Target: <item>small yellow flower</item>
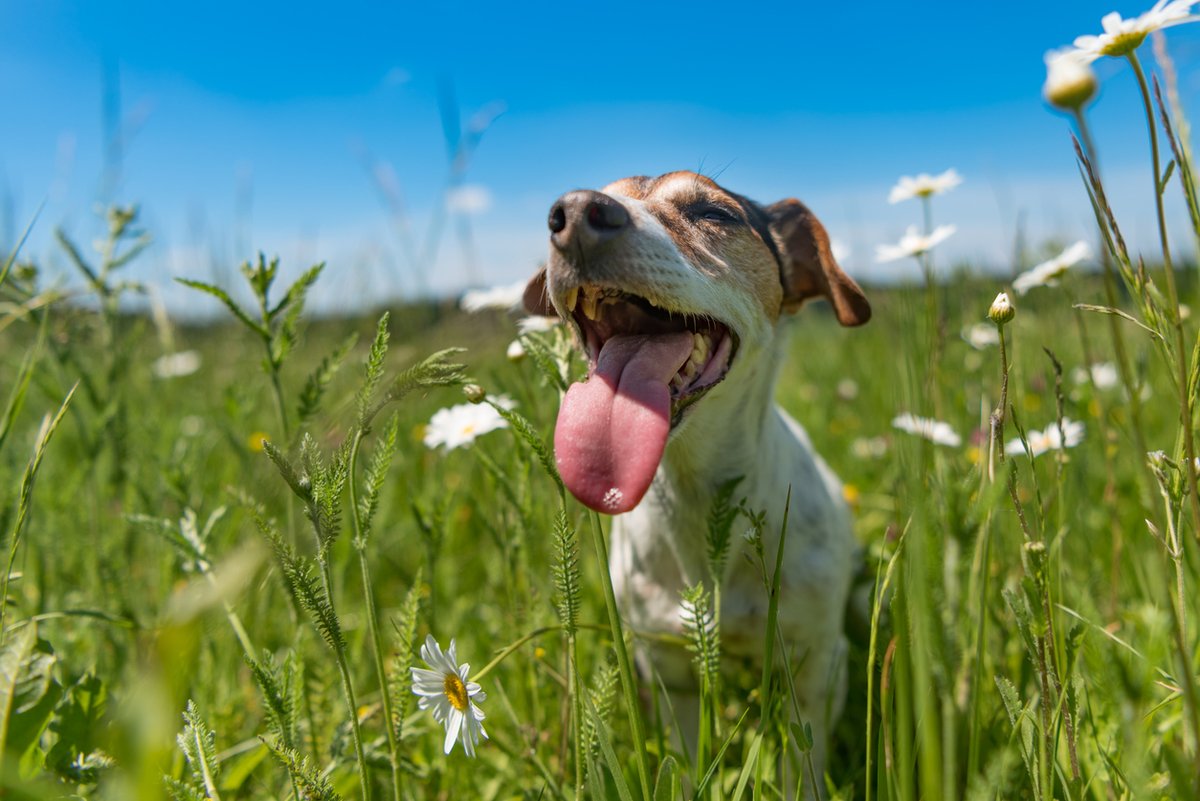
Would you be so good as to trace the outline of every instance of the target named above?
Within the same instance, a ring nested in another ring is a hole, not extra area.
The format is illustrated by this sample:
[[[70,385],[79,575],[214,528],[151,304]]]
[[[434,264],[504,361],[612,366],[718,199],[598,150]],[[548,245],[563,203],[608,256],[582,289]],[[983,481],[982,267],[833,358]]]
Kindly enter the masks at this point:
[[[860,498],[860,491],[856,485],[847,483],[843,487],[843,496],[846,502],[852,506],[856,506]]]
[[[247,444],[250,450],[254,452],[262,452],[264,449],[263,442],[270,439],[266,433],[259,431],[255,431],[248,436],[247,440]]]
[[[545,658],[546,652],[544,648],[540,646],[536,646],[534,651],[534,655],[535,659],[541,660]]]
[[[980,448],[976,446],[972,446],[967,451],[968,458],[972,464],[978,464],[981,459],[981,452]]]

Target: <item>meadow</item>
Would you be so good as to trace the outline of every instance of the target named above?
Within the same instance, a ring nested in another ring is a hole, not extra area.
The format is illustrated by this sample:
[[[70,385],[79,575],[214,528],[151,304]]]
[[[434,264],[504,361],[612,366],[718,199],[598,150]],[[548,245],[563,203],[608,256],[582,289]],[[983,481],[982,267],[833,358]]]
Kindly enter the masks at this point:
[[[65,291],[16,250],[0,267],[0,533],[7,558],[0,620],[0,794],[16,799],[767,799],[795,797],[798,783],[826,799],[1189,799],[1200,793],[1200,593],[1200,518],[1194,438],[1200,350],[1200,287],[1195,260],[1170,251],[1129,253],[1105,198],[1079,101],[1077,115],[1081,186],[1097,214],[1096,256],[1049,241],[1017,253],[1010,276],[986,276],[966,264],[934,273],[936,221],[951,222],[933,189],[912,191],[924,226],[898,254],[913,261],[911,283],[867,289],[875,316],[864,329],[842,330],[822,303],[799,313],[776,395],[843,480],[863,555],[849,620],[850,691],[824,777],[811,774],[806,727],[790,720],[786,662],[775,669],[723,663],[712,582],[681,598],[707,714],[693,754],[672,740],[672,722],[649,711],[660,686],[628,665],[636,633],[615,619],[605,568],[605,522],[576,503],[559,485],[549,444],[561,389],[584,372],[561,326],[518,330],[517,313],[491,307],[469,314],[450,301],[401,304],[351,318],[315,318],[304,311],[331,278],[325,269],[255,257],[242,266],[242,285],[214,286],[207,275],[184,278],[213,314],[204,324],[129,310],[140,289],[121,277],[149,241],[133,206],[107,210],[108,238],[90,250],[61,235],[60,248],[77,272]],[[1200,205],[1180,108],[1146,93],[1146,113],[1156,133],[1148,204],[1182,191],[1195,234],[1200,234]],[[777,555],[761,550],[762,510],[745,507],[733,486],[714,495],[707,533],[712,560],[749,559],[761,568],[769,605],[789,602],[772,582]],[[428,636],[468,667],[451,703],[487,714],[472,757],[417,700],[411,670],[429,668]],[[455,431],[435,414],[468,403]],[[787,654],[787,644],[768,637],[763,651]]]

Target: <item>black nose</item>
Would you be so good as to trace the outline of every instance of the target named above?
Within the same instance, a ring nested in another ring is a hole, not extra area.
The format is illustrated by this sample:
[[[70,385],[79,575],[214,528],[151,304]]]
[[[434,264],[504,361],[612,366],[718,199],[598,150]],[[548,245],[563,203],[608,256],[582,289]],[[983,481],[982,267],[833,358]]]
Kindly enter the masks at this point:
[[[548,219],[548,226],[551,232],[551,241],[559,250],[576,251],[581,255],[618,235],[629,226],[630,218],[624,206],[617,200],[599,192],[588,190],[578,190],[563,195],[551,207]]]

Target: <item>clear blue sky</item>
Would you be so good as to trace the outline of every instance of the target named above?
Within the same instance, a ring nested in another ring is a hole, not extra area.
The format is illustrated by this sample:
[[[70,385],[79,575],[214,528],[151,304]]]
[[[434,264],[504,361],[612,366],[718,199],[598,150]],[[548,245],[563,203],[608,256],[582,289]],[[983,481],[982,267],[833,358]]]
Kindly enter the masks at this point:
[[[935,204],[936,222],[955,223],[960,231],[938,251],[943,263],[960,258],[1007,269],[1017,218],[1023,218],[1031,243],[1088,236],[1089,213],[1074,165],[1066,122],[1040,101],[1044,51],[1100,29],[1100,17],[1114,9],[1129,17],[1150,7],[1144,2],[744,3],[641,4],[616,2],[367,4],[211,3],[195,12],[173,3],[46,2],[0,5],[0,202],[0,237],[9,240],[46,201],[27,255],[58,264],[50,233],[60,225],[87,244],[99,231],[93,207],[104,196],[140,202],[156,242],[135,276],[167,285],[170,274],[222,279],[257,249],[280,253],[290,271],[326,259],[325,304],[345,307],[357,297],[508,282],[530,273],[545,251],[545,210],[560,192],[628,175],[691,167],[716,175],[731,188],[765,201],[796,195],[807,201],[850,252],[846,263],[856,275],[885,278],[911,266],[874,266],[874,245],[898,239],[920,210],[912,203],[889,207],[886,193],[899,175],[956,168],[967,181]],[[450,217],[435,264],[418,280],[365,161],[394,174],[413,231],[422,238],[442,200],[449,165],[437,97],[452,82],[464,125],[476,111],[498,101],[506,108],[483,137],[463,181],[486,192],[483,208]],[[1105,88],[1092,113],[1106,170],[1132,242],[1152,243],[1145,126],[1129,71],[1119,62],[1097,64]],[[1185,103],[1200,120],[1200,24],[1167,31]],[[114,186],[104,180],[106,74],[121,117],[121,168]]]

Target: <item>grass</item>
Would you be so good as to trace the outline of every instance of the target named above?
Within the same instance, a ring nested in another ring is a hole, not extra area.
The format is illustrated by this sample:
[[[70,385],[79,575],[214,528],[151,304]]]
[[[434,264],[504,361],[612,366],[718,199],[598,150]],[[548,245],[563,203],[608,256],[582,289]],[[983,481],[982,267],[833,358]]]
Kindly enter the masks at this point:
[[[8,558],[0,626],[0,791],[13,798],[333,799],[775,799],[807,792],[830,800],[1191,798],[1200,792],[1200,708],[1196,686],[1200,510],[1192,462],[1200,337],[1179,303],[1200,309],[1196,267],[1129,255],[1107,205],[1090,144],[1078,156],[1106,250],[1103,274],[1067,273],[1062,285],[1021,296],[999,346],[973,347],[960,333],[984,320],[999,283],[961,269],[945,282],[869,291],[876,316],[863,330],[842,330],[819,304],[800,313],[776,395],[843,479],[864,555],[848,617],[851,685],[824,776],[815,775],[809,722],[793,719],[788,642],[768,636],[764,665],[732,665],[720,655],[720,586],[710,580],[681,598],[701,696],[696,752],[678,749],[657,676],[637,676],[630,659],[638,637],[617,616],[605,565],[606,524],[574,502],[558,482],[548,444],[563,379],[580,375],[561,331],[526,336],[524,361],[504,358],[516,326],[501,312],[466,317],[448,305],[414,305],[352,319],[308,319],[304,302],[327,281],[316,266],[282,289],[279,263],[262,259],[243,268],[244,288],[186,282],[228,315],[197,328],[128,313],[120,270],[146,245],[134,209],[112,209],[97,263],[60,235],[91,304],[42,289],[34,266],[10,257],[0,269],[0,367],[6,404],[0,422],[0,528]],[[427,634],[455,649],[484,689],[487,737],[474,760],[442,749],[444,733],[410,692],[410,673]],[[761,536],[765,510],[746,508],[732,482],[714,495],[708,537],[711,577],[725,560],[750,558],[761,571],[770,616],[789,599]],[[425,448],[422,431],[435,410],[461,401],[469,380],[508,425],[450,453]],[[1182,186],[1193,213],[1198,204],[1187,153],[1162,115],[1173,159],[1153,191]],[[942,419],[963,438],[946,446],[892,428],[901,412]],[[1004,444],[1066,434],[1072,420],[1085,425],[1080,443],[1029,458]],[[186,348],[199,352],[199,372],[162,379],[152,368],[158,356]],[[1111,360],[1122,379],[1111,387],[1087,367]]]
[[[120,318],[117,327],[136,331],[121,380],[132,418],[119,451],[104,442],[106,411],[73,398],[51,439],[38,431],[79,380],[72,365],[103,363],[104,353],[83,332],[103,323],[95,313],[63,305],[6,333],[5,372],[16,377],[32,353],[31,378],[3,450],[9,488],[36,466],[36,483],[25,502],[12,495],[3,528],[18,531],[3,659],[7,706],[5,783],[13,797],[162,798],[164,773],[199,798],[279,798],[312,782],[346,797],[360,797],[363,770],[376,797],[571,797],[579,784],[618,798],[642,792],[634,756],[644,743],[650,789],[663,771],[709,778],[710,797],[772,797],[784,775],[782,716],[760,720],[763,676],[738,669],[717,681],[711,762],[696,769],[671,748],[665,722],[647,714],[645,739],[632,738],[594,549],[573,540],[593,524],[571,500],[557,525],[562,496],[531,448],[511,431],[493,431],[468,448],[444,454],[425,449],[419,432],[434,410],[461,398],[453,387],[415,392],[380,412],[395,419],[359,427],[364,367],[374,346],[381,385],[436,348],[461,344],[467,372],[492,392],[509,392],[543,438],[552,425],[556,401],[531,358],[513,365],[502,357],[513,327],[502,314],[464,319],[450,308],[419,307],[392,312],[398,332],[381,358],[372,318],[297,322],[294,349],[279,371],[284,409],[297,405],[308,369],[358,335],[305,429],[326,466],[348,441],[360,447],[355,486],[373,486],[362,462],[394,436],[394,456],[385,468],[360,562],[348,488],[330,499],[343,515],[322,543],[257,439],[285,443],[261,343],[241,327],[219,324],[174,332],[176,343],[199,350],[203,366],[194,376],[156,380],[149,366],[162,349],[141,318]],[[1192,779],[1193,749],[1168,607],[1179,578],[1188,648],[1196,643],[1193,536],[1178,538],[1182,572],[1176,578],[1168,550],[1145,526],[1147,496],[1121,390],[1073,383],[1070,373],[1083,363],[1074,313],[1055,288],[1031,292],[1008,329],[1011,413],[1028,429],[1056,420],[1056,374],[1044,346],[1064,365],[1063,414],[1087,424],[1085,441],[1061,455],[1009,459],[1028,537],[1001,480],[987,482],[987,413],[999,400],[998,350],[976,350],[954,334],[981,317],[994,286],[964,277],[938,289],[946,316],[939,392],[947,421],[967,437],[962,448],[944,448],[891,429],[890,418],[924,400],[919,354],[923,290],[872,291],[877,317],[866,329],[845,332],[818,306],[799,316],[778,396],[845,480],[866,554],[859,595],[888,576],[889,592],[872,631],[869,601],[854,614],[851,690],[830,760],[828,796],[841,798],[1042,797],[1176,796]],[[488,734],[477,761],[441,753],[441,733],[411,702],[404,669],[427,631],[475,666],[534,631],[485,677]],[[1133,356],[1149,379],[1143,424],[1150,444],[1172,447],[1176,422],[1169,381],[1155,366],[1151,340],[1129,324]],[[555,569],[564,551],[576,554],[575,631],[563,634]],[[255,519],[273,524],[296,566],[273,557]],[[309,571],[310,604],[288,591],[287,570]],[[324,592],[341,640],[311,624]],[[1059,687],[1042,681],[1050,619]],[[1081,777],[1074,780],[1063,732],[1070,711]],[[360,769],[345,688],[354,688],[362,758]],[[748,518],[733,521],[732,558],[741,558]],[[395,773],[391,767],[383,688],[394,713]],[[1071,291],[1086,297],[1101,291],[1085,277]],[[282,456],[299,464],[299,450],[280,444]]]

